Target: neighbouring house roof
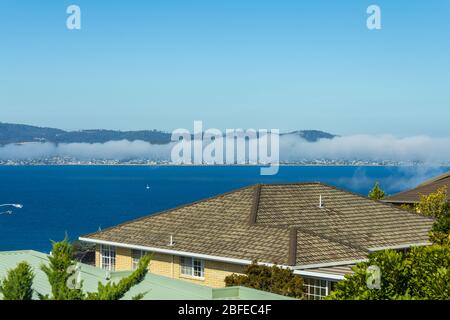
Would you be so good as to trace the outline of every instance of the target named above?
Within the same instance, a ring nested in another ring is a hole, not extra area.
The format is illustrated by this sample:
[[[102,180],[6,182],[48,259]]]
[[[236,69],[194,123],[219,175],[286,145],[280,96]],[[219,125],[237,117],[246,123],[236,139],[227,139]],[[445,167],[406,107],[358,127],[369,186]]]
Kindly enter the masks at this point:
[[[130,299],[140,293],[145,293],[143,300],[200,300],[223,299],[264,300],[273,300],[290,299],[290,298],[270,293],[248,288],[240,287],[212,288],[162,276],[149,273],[142,282],[134,287],[125,295],[124,299]],[[48,263],[48,257],[46,254],[30,250],[18,251],[0,252],[0,279],[4,278],[9,270],[15,268],[19,262],[25,261],[29,263],[33,269],[35,276],[33,283],[34,295],[34,299],[38,299],[38,293],[45,295],[51,293],[51,288],[46,276],[41,270],[40,265]],[[98,282],[106,283],[105,276],[105,271],[95,267],[80,263],[77,264],[81,267],[80,278],[83,282],[83,287],[86,292],[93,292],[97,290]],[[132,272],[110,272],[110,279],[115,282],[130,274]]]
[[[427,195],[431,193],[435,192],[440,188],[444,186],[450,187],[450,171],[446,173],[432,179],[424,182],[415,188],[402,192],[398,193],[383,200],[384,202],[393,203],[409,204],[418,203],[421,195]],[[450,193],[448,193],[448,199],[450,202]]]
[[[295,184],[267,184],[251,186],[125,223],[79,238],[85,241],[120,244],[125,246],[177,254],[195,254],[233,259],[244,264],[254,260],[265,263],[293,266],[336,263],[347,261],[358,261],[366,259],[369,251],[381,248],[420,245],[428,242],[428,233],[433,223],[433,219],[407,212],[394,206],[377,201],[327,185],[319,183],[299,183]],[[169,237],[172,236],[174,243],[170,246]],[[320,196],[323,202],[323,207],[319,207]]]

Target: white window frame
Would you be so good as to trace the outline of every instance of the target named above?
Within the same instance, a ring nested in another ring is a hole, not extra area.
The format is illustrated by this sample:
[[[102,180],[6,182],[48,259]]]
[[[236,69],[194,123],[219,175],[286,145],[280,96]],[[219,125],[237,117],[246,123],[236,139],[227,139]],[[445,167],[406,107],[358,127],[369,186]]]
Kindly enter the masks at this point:
[[[180,273],[182,276],[189,277],[197,279],[205,279],[204,260],[196,258],[183,256],[180,256]],[[196,275],[196,271],[198,274],[198,268],[200,268],[200,274]]]
[[[100,248],[100,268],[107,271],[115,271],[116,263],[116,249],[114,246],[106,245],[101,245]]]
[[[144,250],[132,249],[131,252],[132,263],[132,267],[131,265],[133,271],[137,269],[138,268],[140,259],[145,255],[145,251]]]
[[[303,277],[304,285],[303,283],[304,291],[304,296],[306,300],[321,300],[325,297],[329,295],[331,286],[331,281],[323,279],[317,278],[311,278]]]

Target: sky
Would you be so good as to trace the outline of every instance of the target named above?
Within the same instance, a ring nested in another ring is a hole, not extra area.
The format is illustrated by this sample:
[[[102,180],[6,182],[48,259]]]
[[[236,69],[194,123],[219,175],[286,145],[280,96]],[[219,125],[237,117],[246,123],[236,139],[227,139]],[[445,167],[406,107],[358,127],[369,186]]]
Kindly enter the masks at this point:
[[[277,128],[281,130],[316,129],[342,135],[368,134],[373,135],[390,134],[400,137],[423,135],[438,138],[450,137],[450,0],[421,1],[391,0],[313,1],[217,0],[213,1],[181,0],[118,1],[82,0],[1,0],[0,5],[0,121],[55,127],[71,130],[97,128],[128,130],[145,129],[159,129],[169,131],[179,128],[192,129],[194,120],[202,120],[206,128]],[[367,7],[372,4],[381,6],[382,30],[367,30]],[[81,8],[81,30],[66,29],[67,7],[73,3]]]

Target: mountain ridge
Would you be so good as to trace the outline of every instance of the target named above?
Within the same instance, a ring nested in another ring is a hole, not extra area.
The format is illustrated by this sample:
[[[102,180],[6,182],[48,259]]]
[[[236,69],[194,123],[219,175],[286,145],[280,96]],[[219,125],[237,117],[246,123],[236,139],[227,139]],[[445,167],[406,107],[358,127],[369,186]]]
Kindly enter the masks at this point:
[[[32,125],[8,123],[0,122],[0,145],[4,145],[18,143],[41,142],[48,142],[57,144],[62,143],[104,143],[110,141],[118,141],[123,140],[134,141],[139,140],[155,144],[168,144],[171,140],[171,134],[160,130],[144,130],[128,131],[97,129],[93,129],[74,131],[68,131],[55,128],[34,126]],[[289,135],[295,135],[300,137],[309,142],[315,142],[321,139],[331,139],[337,136],[323,131],[315,130],[297,130],[290,132],[281,134],[282,136]]]

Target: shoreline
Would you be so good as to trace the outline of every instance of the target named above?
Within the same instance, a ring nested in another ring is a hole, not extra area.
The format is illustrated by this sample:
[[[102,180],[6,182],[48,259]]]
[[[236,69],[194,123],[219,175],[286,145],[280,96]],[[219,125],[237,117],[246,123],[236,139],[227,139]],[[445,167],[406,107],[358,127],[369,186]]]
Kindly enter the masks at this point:
[[[217,164],[213,165],[203,164],[195,165],[197,164],[184,164],[180,165],[174,164],[0,164],[0,167],[45,167],[43,166],[52,167],[73,167],[78,166],[83,167],[101,167],[99,166],[108,167],[127,167],[125,166],[134,167],[268,167],[271,165],[254,164],[256,165],[242,164]],[[279,164],[278,167],[425,167],[425,166],[429,167],[432,165],[426,164]],[[438,165],[434,165],[431,167],[450,167],[450,164],[440,164]]]

